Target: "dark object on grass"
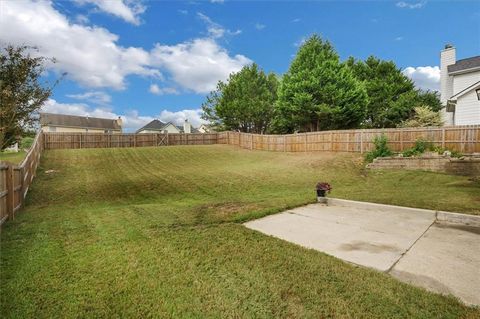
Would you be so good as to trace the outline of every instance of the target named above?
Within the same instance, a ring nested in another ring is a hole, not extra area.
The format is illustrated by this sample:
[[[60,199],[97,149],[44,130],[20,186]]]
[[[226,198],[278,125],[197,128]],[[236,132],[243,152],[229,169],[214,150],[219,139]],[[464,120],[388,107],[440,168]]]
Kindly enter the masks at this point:
[[[317,197],[325,197],[326,193],[329,193],[332,189],[331,185],[329,183],[325,182],[318,182],[316,186]]]

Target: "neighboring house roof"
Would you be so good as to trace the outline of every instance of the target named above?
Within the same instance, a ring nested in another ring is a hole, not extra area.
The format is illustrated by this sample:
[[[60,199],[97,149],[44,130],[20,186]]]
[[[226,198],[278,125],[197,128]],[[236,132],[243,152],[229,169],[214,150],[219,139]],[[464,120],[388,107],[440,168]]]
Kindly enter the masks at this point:
[[[456,63],[448,66],[448,73],[455,73],[461,71],[463,71],[476,68],[480,68],[480,56],[476,56],[474,57],[468,58],[456,61]]]
[[[467,93],[473,90],[480,88],[480,81],[477,82],[473,84],[461,91],[451,97],[450,100],[455,100]]]
[[[73,127],[78,128],[89,128],[102,129],[117,130],[121,130],[121,126],[119,124],[116,119],[110,119],[78,116],[61,114],[45,113],[40,113],[40,122],[41,126]]]
[[[136,131],[139,132],[145,130],[160,130],[168,124],[156,119],[155,119],[156,120],[153,120],[141,128]]]
[[[191,126],[191,133],[202,133],[199,130]],[[175,126],[181,131],[179,132],[184,132],[184,130],[183,126],[177,126],[179,125]]]
[[[146,130],[158,131],[162,131],[169,125],[171,125],[178,129],[180,132],[184,132],[184,130],[183,126],[175,125],[171,122],[169,122],[165,123],[159,120],[155,119],[141,128],[136,131],[137,133]],[[197,128],[191,127],[191,133],[200,133]]]

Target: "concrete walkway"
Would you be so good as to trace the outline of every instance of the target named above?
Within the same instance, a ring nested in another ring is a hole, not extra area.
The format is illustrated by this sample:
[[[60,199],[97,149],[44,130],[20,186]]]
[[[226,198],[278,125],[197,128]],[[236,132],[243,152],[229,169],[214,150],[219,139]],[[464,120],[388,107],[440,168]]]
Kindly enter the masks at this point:
[[[448,223],[437,223],[435,211],[337,200],[332,200],[331,205],[313,204],[245,223],[246,227],[310,248],[315,249],[356,264],[373,268],[390,274],[401,280],[436,292],[455,295],[468,304],[480,305],[480,227]]]

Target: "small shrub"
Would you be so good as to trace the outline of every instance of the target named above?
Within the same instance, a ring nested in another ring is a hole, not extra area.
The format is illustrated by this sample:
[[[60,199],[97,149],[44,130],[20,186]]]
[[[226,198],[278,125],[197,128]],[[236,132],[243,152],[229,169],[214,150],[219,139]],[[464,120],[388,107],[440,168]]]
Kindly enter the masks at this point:
[[[414,146],[410,149],[408,149],[402,152],[403,156],[406,157],[416,156],[422,154],[427,150],[429,150],[433,149],[433,147],[432,143],[427,141],[423,139],[417,139]]]
[[[447,149],[449,148],[445,148],[438,146],[436,146],[431,149],[431,150],[439,154],[439,155],[443,155],[446,152],[450,152],[450,156],[452,157],[456,157],[458,158],[463,156],[464,155],[460,152],[453,150]]]
[[[386,136],[382,134],[383,135],[377,136],[375,137],[373,141],[375,148],[375,149],[370,152],[367,153],[365,157],[366,162],[372,162],[375,158],[380,157],[388,157],[393,155],[393,153],[390,149],[387,144],[388,141]]]

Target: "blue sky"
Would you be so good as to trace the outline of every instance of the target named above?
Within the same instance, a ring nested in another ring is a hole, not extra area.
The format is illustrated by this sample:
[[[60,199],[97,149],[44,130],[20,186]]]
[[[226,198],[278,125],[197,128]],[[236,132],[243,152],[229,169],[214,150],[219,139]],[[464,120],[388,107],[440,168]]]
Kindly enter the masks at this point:
[[[41,55],[57,57],[58,63],[49,67],[47,79],[53,80],[62,72],[68,73],[57,87],[43,110],[54,112],[105,117],[123,116],[130,131],[155,118],[180,122],[187,117],[197,126],[200,121],[200,107],[208,91],[215,87],[215,83],[249,63],[255,62],[268,72],[284,73],[302,41],[314,32],[331,41],[342,59],[352,56],[363,59],[371,55],[396,62],[422,88],[438,89],[439,73],[439,52],[446,43],[453,43],[457,49],[457,59],[480,55],[480,1],[222,1],[148,1],[126,0],[25,1],[1,0],[0,5],[0,39],[2,43],[38,45]]]

